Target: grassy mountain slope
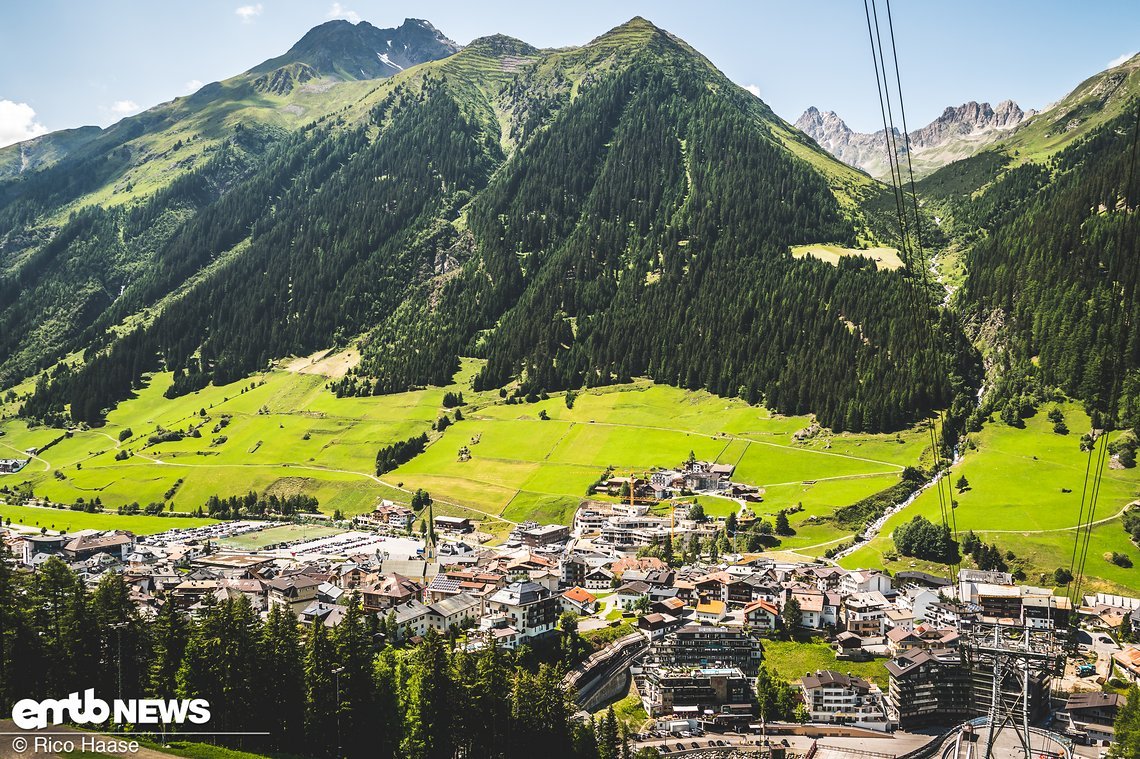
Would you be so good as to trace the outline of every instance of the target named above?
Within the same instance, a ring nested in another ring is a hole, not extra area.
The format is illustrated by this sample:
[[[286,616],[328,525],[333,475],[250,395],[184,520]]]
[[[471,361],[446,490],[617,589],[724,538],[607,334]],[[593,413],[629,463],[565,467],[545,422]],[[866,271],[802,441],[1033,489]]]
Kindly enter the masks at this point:
[[[301,72],[335,65],[308,52],[272,63],[295,78],[285,93],[260,69],[124,123],[144,138],[169,140],[212,123],[221,142],[159,190],[147,185],[130,149],[93,167],[87,181],[59,188],[44,171],[40,196],[14,185],[3,213],[41,223],[43,238],[5,283],[34,307],[9,312],[9,342],[0,348],[10,378],[69,350],[86,348],[86,364],[45,378],[23,411],[38,418],[98,422],[149,370],[174,370],[173,395],[238,378],[283,355],[304,355],[365,333],[361,366],[336,387],[341,395],[392,392],[427,383],[446,384],[463,354],[486,357],[479,388],[518,382],[522,393],[623,381],[636,375],[768,403],[793,413],[817,412],[827,425],[857,430],[899,428],[949,399],[950,387],[932,362],[914,356],[940,354],[916,323],[893,318],[906,299],[905,272],[882,273],[855,259],[839,267],[790,257],[789,245],[875,239],[865,208],[882,191],[821,151],[682,41],[639,17],[578,48],[545,52],[503,36],[479,40],[452,57],[408,68],[388,79],[340,83],[319,94],[298,80]],[[320,94],[330,117],[296,130],[296,110],[270,104]],[[85,281],[63,315],[44,311],[48,291]],[[85,201],[86,208],[54,233],[44,222]],[[123,181],[137,189],[130,204],[112,200]],[[254,120],[252,108],[286,116]]]
[[[158,254],[197,212],[217,201],[261,170],[275,145],[316,122],[339,130],[331,115],[353,105],[375,90],[383,79],[355,80],[316,68],[320,60],[304,53],[315,44],[335,52],[349,46],[357,56],[378,37],[391,38],[404,52],[392,58],[410,64],[455,51],[456,46],[424,22],[409,22],[394,31],[336,21],[321,25],[306,35],[307,47],[293,50],[274,67],[271,62],[119,122],[102,131],[92,127],[44,136],[0,151],[0,261],[0,290],[11,296],[0,301],[0,385],[52,363],[60,354],[90,345],[92,328],[102,330],[133,310],[153,306],[164,293],[120,301],[158,262]],[[166,288],[169,293],[195,271],[182,266]],[[381,76],[399,69],[383,65],[372,74]],[[26,169],[17,175],[7,169],[17,163]],[[303,68],[306,76],[292,76]]]

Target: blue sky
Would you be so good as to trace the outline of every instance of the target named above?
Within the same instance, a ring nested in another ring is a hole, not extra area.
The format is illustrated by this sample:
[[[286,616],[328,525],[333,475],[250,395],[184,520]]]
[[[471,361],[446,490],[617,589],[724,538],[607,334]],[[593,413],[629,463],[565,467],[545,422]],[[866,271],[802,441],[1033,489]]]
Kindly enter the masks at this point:
[[[5,5],[0,22],[0,145],[44,131],[90,124],[102,125],[185,93],[204,83],[232,76],[288,49],[307,29],[332,17],[363,19],[381,27],[398,25],[406,16],[426,18],[459,43],[500,31],[541,47],[581,44],[637,14],[685,38],[737,83],[752,88],[782,116],[793,122],[809,104],[836,111],[855,129],[868,132],[880,126],[861,0],[715,2],[584,0],[568,3],[431,0],[228,0],[98,0],[39,0]],[[915,128],[935,118],[944,107],[972,100],[996,102],[1010,97],[1026,108],[1042,108],[1114,60],[1140,49],[1140,4],[1134,0],[1111,2],[963,0],[895,0],[893,5],[910,127]]]

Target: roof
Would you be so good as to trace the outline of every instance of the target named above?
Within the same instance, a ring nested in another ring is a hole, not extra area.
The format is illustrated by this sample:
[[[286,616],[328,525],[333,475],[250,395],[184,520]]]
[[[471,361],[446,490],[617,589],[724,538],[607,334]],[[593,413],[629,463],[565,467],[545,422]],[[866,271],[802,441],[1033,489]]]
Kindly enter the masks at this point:
[[[397,623],[402,624],[417,619],[430,613],[430,609],[425,605],[415,599],[395,606],[392,611],[395,613]]]
[[[896,626],[887,631],[886,636],[887,638],[896,643],[900,642],[907,639],[921,640],[921,638],[913,632],[904,628]]]
[[[723,615],[725,613],[726,607],[725,602],[718,600],[713,600],[702,603],[697,603],[696,610],[699,615],[701,613]]]
[[[626,584],[620,587],[616,590],[616,594],[621,595],[642,595],[646,594],[651,590],[651,586],[646,583],[639,581],[635,581]]]
[[[761,599],[748,604],[741,609],[745,615],[756,611],[764,611],[775,616],[779,616],[779,611],[776,606],[767,601]]]
[[[1132,646],[1128,646],[1122,650],[1114,653],[1112,658],[1117,662],[1129,669],[1135,671],[1140,671],[1140,647]]]
[[[885,667],[891,676],[900,677],[905,675],[923,664],[933,661],[952,665],[959,664],[961,660],[960,655],[955,651],[948,649],[928,650],[914,649],[886,663]]]
[[[434,603],[429,606],[430,611],[438,616],[444,617],[465,612],[479,605],[479,600],[465,593],[460,593],[455,595]]]
[[[546,588],[536,583],[527,581],[528,582],[514,582],[495,592],[490,598],[491,602],[515,606],[526,605],[536,603],[551,596],[551,592]]]
[[[1093,692],[1072,693],[1066,702],[1065,710],[1070,712],[1087,709],[1112,708],[1123,706],[1126,702],[1125,696],[1113,693]]]
[[[870,683],[865,679],[848,675],[832,670],[819,670],[813,674],[809,673],[800,680],[805,689],[826,688],[843,688],[861,690],[870,690]]]
[[[562,596],[570,601],[581,604],[593,603],[597,602],[597,598],[586,590],[579,587],[574,587],[564,592]]]
[[[133,534],[117,532],[94,535],[83,535],[72,540],[64,546],[64,550],[76,552],[81,551],[99,551],[133,544]]]

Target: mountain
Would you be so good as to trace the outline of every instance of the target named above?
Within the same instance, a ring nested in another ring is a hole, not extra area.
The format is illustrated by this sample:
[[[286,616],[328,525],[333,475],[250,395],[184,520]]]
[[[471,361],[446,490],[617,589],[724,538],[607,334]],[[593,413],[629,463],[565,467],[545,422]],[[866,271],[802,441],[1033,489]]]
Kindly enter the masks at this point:
[[[0,150],[0,181],[13,178],[24,172],[37,171],[51,166],[73,151],[78,149],[100,135],[103,131],[97,126],[86,126],[73,129],[63,130],[39,136]]]
[[[1050,397],[1055,388],[1102,414],[1118,414],[1117,425],[1140,426],[1140,330],[1140,301],[1136,296],[1140,275],[1134,260],[1140,245],[1140,183],[1131,167],[1134,136],[1140,114],[1140,55],[1086,80],[1054,105],[1022,123],[998,143],[972,157],[945,166],[917,184],[924,205],[942,221],[940,229],[966,271],[958,302],[965,323],[992,367],[982,416],[999,410],[1007,400],[1015,408],[1030,408]],[[1015,423],[1021,411],[1008,415]]]
[[[1026,113],[1014,102],[1007,100],[994,107],[987,103],[968,102],[957,107],[948,107],[933,123],[909,133],[912,163],[917,176],[925,175],[945,164],[973,155],[985,147],[1005,137],[1007,133],[1035,114],[1031,111]],[[833,155],[849,165],[857,167],[880,179],[889,179],[886,132],[882,130],[869,134],[853,132],[835,112],[821,112],[812,105],[796,122],[796,126]],[[896,129],[895,134],[901,155],[906,148],[900,132]]]
[[[379,29],[364,21],[354,24],[345,20],[329,21],[312,29],[282,56],[266,61],[249,72],[266,77],[258,80],[276,92],[314,77],[333,76],[349,80],[387,77],[412,66],[446,57],[458,51],[461,47],[445,36],[430,23],[420,19],[406,19],[402,25],[393,29]],[[298,73],[306,79],[297,78]]]
[[[766,402],[784,412],[814,411],[830,427],[860,430],[895,429],[948,402],[953,389],[928,356],[958,354],[941,342],[958,339],[951,326],[935,345],[918,320],[894,318],[911,301],[904,271],[881,271],[858,255],[833,264],[791,256],[790,245],[827,242],[852,247],[884,243],[884,187],[830,157],[678,37],[637,17],[580,47],[544,51],[502,34],[480,39],[451,56],[410,66],[385,79],[345,80],[381,38],[362,25],[323,25],[279,59],[118,124],[66,161],[0,185],[0,304],[0,377],[6,386],[45,367],[22,409],[32,419],[96,423],[158,368],[176,373],[171,395],[232,381],[283,357],[351,343],[360,347],[361,364],[332,387],[338,394],[376,394],[448,382],[463,355],[485,359],[475,384],[527,396],[648,376],[658,381]],[[268,86],[283,69],[295,78],[290,88]],[[321,78],[297,85],[301,71]],[[968,359],[955,376],[971,377]]]

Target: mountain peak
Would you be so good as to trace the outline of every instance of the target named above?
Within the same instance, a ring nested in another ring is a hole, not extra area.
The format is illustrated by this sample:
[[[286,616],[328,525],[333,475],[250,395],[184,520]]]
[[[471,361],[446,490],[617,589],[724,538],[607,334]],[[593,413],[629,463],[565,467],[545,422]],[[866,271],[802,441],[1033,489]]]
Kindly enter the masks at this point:
[[[635,16],[628,21],[613,28],[592,40],[587,46],[595,46],[602,44],[622,45],[647,41],[657,37],[667,36],[672,37],[667,32],[641,16]]]
[[[979,149],[998,140],[1033,115],[1034,111],[1024,112],[1013,100],[1005,100],[994,107],[985,102],[970,101],[957,106],[949,106],[931,123],[906,135],[917,172],[929,171],[953,160],[971,155]],[[874,176],[887,176],[887,141],[883,129],[870,134],[855,133],[834,111],[821,112],[813,105],[796,121],[796,127],[814,139],[820,146],[845,163],[860,168]],[[899,151],[905,149],[900,139]]]
[[[447,57],[461,48],[426,20],[407,18],[399,28],[380,29],[363,20],[356,24],[342,19],[329,21],[312,28],[283,55],[266,61],[249,72],[268,75],[292,64],[300,64],[320,76],[332,76],[344,79],[365,79],[387,77],[416,64]]]
[[[494,34],[475,39],[470,42],[464,51],[472,51],[497,57],[505,55],[526,56],[538,54],[538,49],[519,39],[502,34]]]

